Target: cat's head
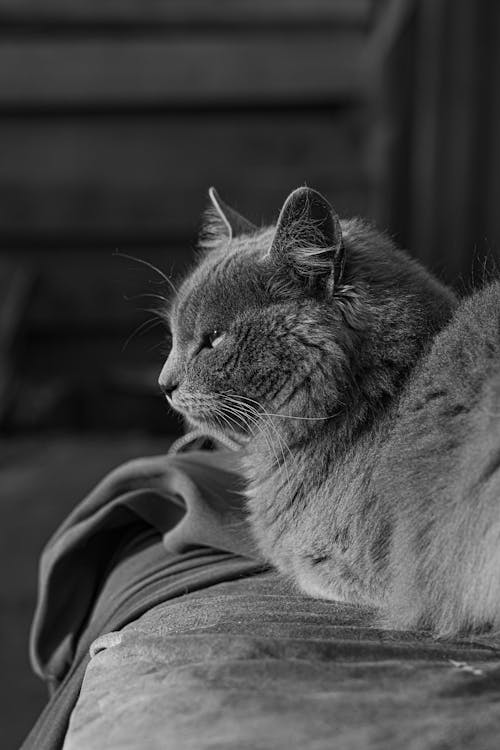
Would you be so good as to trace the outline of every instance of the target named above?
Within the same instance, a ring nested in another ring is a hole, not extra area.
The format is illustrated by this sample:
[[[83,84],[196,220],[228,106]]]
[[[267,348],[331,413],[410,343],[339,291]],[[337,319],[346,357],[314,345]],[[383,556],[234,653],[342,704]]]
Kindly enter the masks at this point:
[[[362,421],[393,397],[428,340],[448,318],[454,302],[452,294],[383,235],[361,220],[340,220],[326,199],[314,190],[303,187],[292,192],[283,205],[276,226],[257,228],[222,202],[213,188],[209,191],[212,205],[205,222],[199,263],[185,279],[168,313],[173,345],[158,381],[172,405],[194,425],[250,434],[263,413],[313,418],[349,414]]]

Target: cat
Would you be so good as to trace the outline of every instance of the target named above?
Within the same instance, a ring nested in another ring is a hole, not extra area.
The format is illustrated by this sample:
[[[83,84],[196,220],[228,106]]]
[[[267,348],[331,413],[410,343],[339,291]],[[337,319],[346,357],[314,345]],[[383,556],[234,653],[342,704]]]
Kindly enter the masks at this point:
[[[166,314],[172,331],[172,348],[158,380],[170,404],[194,426],[218,431],[243,443],[239,451],[253,536],[264,557],[310,596],[374,606],[380,613],[380,623],[395,629],[426,629],[441,637],[473,629],[500,626],[500,284],[495,281],[462,300],[372,225],[360,219],[340,220],[326,198],[312,188],[300,187],[288,195],[275,226],[257,228],[221,200],[213,188],[196,266],[189,272]]]

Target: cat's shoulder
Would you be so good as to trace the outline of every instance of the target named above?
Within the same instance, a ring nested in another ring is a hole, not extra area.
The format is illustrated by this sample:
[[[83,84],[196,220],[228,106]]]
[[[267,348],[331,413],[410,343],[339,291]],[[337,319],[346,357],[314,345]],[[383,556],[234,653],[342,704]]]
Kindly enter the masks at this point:
[[[495,280],[481,288],[474,291],[459,301],[449,322],[436,338],[434,349],[436,354],[445,353],[451,355],[458,350],[468,351],[473,356],[482,352],[485,342],[489,341],[492,345],[499,344],[500,324],[500,280]]]
[[[433,339],[427,351],[416,366],[407,391],[400,406],[402,411],[419,412],[423,405],[436,405],[441,401],[451,397],[454,402],[470,396],[472,391],[477,390],[492,373],[500,370],[500,280],[495,280],[465,297],[459,301],[448,323]]]
[[[479,289],[474,290],[460,301],[455,312],[455,317],[460,320],[469,318],[473,321],[497,313],[500,309],[500,279],[495,279]]]

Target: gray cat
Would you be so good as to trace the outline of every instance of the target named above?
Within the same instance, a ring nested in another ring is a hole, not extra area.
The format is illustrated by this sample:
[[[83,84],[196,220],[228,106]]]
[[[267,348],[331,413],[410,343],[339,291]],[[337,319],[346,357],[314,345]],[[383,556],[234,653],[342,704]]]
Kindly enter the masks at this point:
[[[211,428],[244,443],[240,458],[247,485],[248,509],[255,539],[263,555],[310,596],[376,605],[387,627],[429,629],[441,636],[473,628],[500,627],[500,283],[494,282],[462,301],[378,231],[359,219],[340,220],[324,197],[305,186],[290,193],[274,227],[258,229],[222,202],[213,189],[199,262],[185,280],[168,313],[174,343],[159,380],[171,404],[195,426]]]

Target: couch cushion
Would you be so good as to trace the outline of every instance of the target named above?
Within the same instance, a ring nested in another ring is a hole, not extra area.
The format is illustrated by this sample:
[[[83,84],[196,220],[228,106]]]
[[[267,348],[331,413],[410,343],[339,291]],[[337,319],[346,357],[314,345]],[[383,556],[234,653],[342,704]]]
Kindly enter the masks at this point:
[[[346,748],[416,748],[455,747],[497,748],[500,725],[497,700],[500,694],[500,659],[498,653],[485,642],[438,642],[421,634],[378,630],[373,624],[371,612],[352,605],[314,600],[298,594],[274,572],[220,584],[157,606],[119,632],[104,636],[94,642],[79,701],[72,715],[63,750],[148,750],[228,748],[288,750]]]

